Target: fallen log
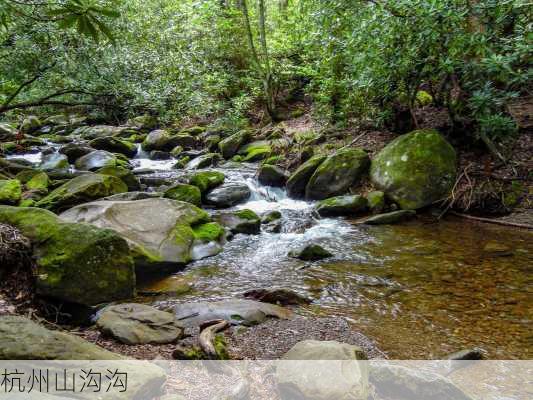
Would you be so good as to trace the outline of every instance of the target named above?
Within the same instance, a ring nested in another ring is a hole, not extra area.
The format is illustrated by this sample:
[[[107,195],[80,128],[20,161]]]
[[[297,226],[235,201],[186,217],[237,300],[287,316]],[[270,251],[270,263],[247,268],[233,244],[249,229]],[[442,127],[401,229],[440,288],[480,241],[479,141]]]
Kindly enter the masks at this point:
[[[495,219],[471,216],[472,215],[463,214],[453,211],[449,212],[455,216],[479,222],[495,224],[505,226],[515,227],[525,229],[533,230],[533,225],[517,223],[506,221]]]
[[[215,345],[215,337],[217,333],[229,327],[229,322],[224,320],[215,320],[204,323],[200,328],[199,344],[201,349],[202,349],[209,359],[218,359],[219,355],[217,352]]]

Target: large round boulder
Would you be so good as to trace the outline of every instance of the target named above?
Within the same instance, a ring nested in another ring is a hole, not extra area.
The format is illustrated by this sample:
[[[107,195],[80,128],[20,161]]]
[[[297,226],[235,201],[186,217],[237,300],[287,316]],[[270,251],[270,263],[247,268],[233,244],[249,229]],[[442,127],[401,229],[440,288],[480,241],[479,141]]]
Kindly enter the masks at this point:
[[[164,197],[169,199],[187,202],[197,206],[201,206],[201,192],[199,188],[195,186],[186,184],[177,184],[173,186],[164,192]]]
[[[64,222],[51,212],[42,209],[0,206],[0,222],[14,226],[32,242],[37,269],[35,274],[37,294],[68,302],[92,306],[105,302],[131,298],[135,293],[135,274],[129,248],[127,242],[112,230],[98,228],[90,225]]]
[[[71,209],[60,215],[63,220],[71,222],[84,222],[103,228],[109,228],[114,230],[128,241],[134,254],[136,265],[144,272],[155,272],[167,267],[174,269],[194,259],[196,240],[194,228],[210,221],[206,212],[189,203],[162,198],[154,198],[145,200],[131,201],[100,201],[81,205]]]
[[[218,143],[219,149],[222,155],[225,159],[229,159],[235,155],[236,155],[240,147],[244,144],[250,139],[251,135],[249,131],[243,130],[228,137]]]
[[[266,164],[260,167],[258,175],[258,181],[262,184],[267,186],[278,187],[282,187],[286,184],[288,177],[284,170],[278,166]]]
[[[359,182],[362,177],[368,170],[370,163],[369,155],[363,149],[345,149],[337,152],[326,159],[316,170],[311,177],[306,187],[306,198],[310,200],[320,200],[339,195],[345,194],[351,186]]]
[[[429,205],[448,196],[452,190],[456,177],[456,153],[454,149],[436,130],[419,130],[399,137],[384,148],[375,158],[372,162],[370,175],[373,184],[399,205],[403,209],[418,209]]]
[[[9,180],[0,180],[0,204],[12,205],[16,205],[21,200],[22,192],[22,187],[20,181],[14,179]]]
[[[96,174],[90,173],[79,176],[63,184],[37,203],[38,207],[44,208],[55,211],[61,211],[78,204],[96,200],[101,198],[128,191],[127,185],[120,179],[110,175]]]
[[[68,159],[66,155],[59,153],[53,153],[44,155],[41,163],[39,167],[41,170],[45,171],[62,170],[66,170],[70,167]]]
[[[101,168],[108,167],[116,167],[119,163],[117,157],[113,154],[109,152],[102,150],[97,150],[87,154],[81,157],[76,160],[75,165],[78,170],[85,171],[95,171]]]

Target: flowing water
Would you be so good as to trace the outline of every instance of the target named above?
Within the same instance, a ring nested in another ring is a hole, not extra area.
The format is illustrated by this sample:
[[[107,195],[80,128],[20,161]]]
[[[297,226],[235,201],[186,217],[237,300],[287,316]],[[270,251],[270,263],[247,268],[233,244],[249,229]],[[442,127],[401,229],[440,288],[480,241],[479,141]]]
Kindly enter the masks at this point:
[[[288,198],[283,190],[261,186],[255,178],[256,166],[229,163],[218,169],[226,174],[228,181],[246,182],[253,192],[249,201],[235,208],[250,208],[259,214],[278,209],[283,215],[281,233],[263,233],[254,236],[238,235],[226,245],[219,255],[190,264],[181,272],[148,285],[142,291],[174,290],[172,296],[167,294],[155,301],[176,302],[233,298],[250,289],[280,287],[290,288],[312,299],[312,304],[299,310],[302,314],[345,317],[354,327],[374,339],[390,358],[435,358],[461,349],[478,346],[486,350],[492,359],[531,358],[533,338],[531,332],[533,308],[532,284],[533,250],[533,233],[454,219],[437,222],[428,218],[394,226],[365,226],[346,219],[315,219],[312,213],[313,204]],[[334,254],[333,258],[317,262],[305,262],[287,257],[290,250],[311,240],[317,241]],[[173,161],[149,161],[141,151],[132,162],[137,170],[146,168],[158,170],[152,174],[173,178],[184,173],[172,169]],[[496,243],[509,249],[501,254],[493,254],[484,250],[489,243]],[[192,285],[192,291],[186,291],[186,282]],[[37,160],[38,155],[31,155],[31,161]]]

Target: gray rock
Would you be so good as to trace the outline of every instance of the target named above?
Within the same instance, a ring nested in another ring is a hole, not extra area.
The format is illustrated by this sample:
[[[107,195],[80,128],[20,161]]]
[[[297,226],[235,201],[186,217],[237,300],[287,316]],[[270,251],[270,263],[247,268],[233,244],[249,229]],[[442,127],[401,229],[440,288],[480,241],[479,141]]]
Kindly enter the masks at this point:
[[[183,328],[176,318],[174,314],[158,310],[148,305],[138,304],[132,303],[106,307],[98,314],[97,325],[98,329],[104,334],[112,337],[123,343],[132,345],[137,344],[161,344],[174,343],[178,340],[183,337]]]
[[[234,212],[228,213],[224,213],[214,217],[214,219],[222,225],[230,229],[232,233],[237,234],[241,233],[244,234],[259,234],[261,227],[261,221],[258,215],[254,212],[250,210],[241,210]]]
[[[0,316],[0,359],[7,360],[117,360],[123,357],[103,349],[76,336],[71,335],[58,331],[51,331],[25,317],[13,316]]]
[[[100,150],[104,150],[113,153],[119,153],[124,155],[130,158],[135,156],[137,153],[137,147],[133,144],[129,142],[110,136],[96,138],[90,141],[89,145],[95,149]]]
[[[293,198],[301,198],[305,197],[306,187],[311,177],[326,158],[326,156],[319,155],[313,157],[300,166],[289,178],[286,186],[288,195]]]
[[[112,167],[117,166],[117,157],[111,153],[101,150],[97,150],[83,156],[76,160],[75,165],[77,169],[85,171],[95,171],[102,168],[107,167]]]
[[[453,383],[448,379],[438,374],[420,369],[412,369],[404,366],[389,364],[382,362],[374,362],[370,364],[370,370],[369,379],[378,395],[382,398],[390,398],[410,400],[424,400],[428,399],[437,400],[473,400],[467,395]]]
[[[304,305],[309,304],[312,302],[310,299],[299,294],[290,289],[284,288],[274,288],[270,289],[255,289],[247,291],[242,295],[246,298],[272,304],[278,304],[283,306],[288,305]]]
[[[363,221],[364,224],[371,225],[387,225],[394,224],[406,221],[412,219],[416,216],[416,211],[410,210],[398,210],[400,211],[395,211],[383,214],[380,214],[369,218]]]
[[[137,267],[144,267],[146,272],[154,272],[163,267],[170,267],[175,268],[192,260],[192,252],[194,248],[195,234],[191,228],[209,222],[209,217],[206,212],[189,203],[161,198],[133,201],[101,201],[85,204],[71,209],[60,216],[63,220],[74,222],[85,222],[96,226],[112,229],[128,241],[132,249]]]
[[[94,149],[84,144],[76,143],[69,143],[59,149],[59,152],[66,155],[68,159],[69,163],[74,164],[76,160],[94,151]]]
[[[224,139],[218,143],[219,149],[222,155],[225,159],[229,159],[236,155],[240,147],[247,142],[250,138],[250,131],[244,130],[227,137],[229,138]]]
[[[371,213],[376,214],[382,213],[385,208],[386,204],[385,200],[385,196],[384,192],[378,191],[373,191],[369,193],[368,193],[366,197],[368,202],[368,207]]]
[[[276,367],[276,379],[281,399],[294,399],[327,400],[335,399],[350,400],[366,400],[368,396],[368,367],[362,350],[357,346],[331,341],[320,341],[308,340],[298,343],[282,357],[282,361]]]
[[[199,169],[211,167],[216,166],[221,159],[220,155],[216,153],[207,153],[209,154],[202,155],[196,158],[191,161],[186,165],[186,169]]]
[[[205,197],[205,202],[210,205],[220,208],[228,208],[244,202],[250,198],[251,192],[249,188],[246,184],[232,183],[228,183],[209,192]]]
[[[186,303],[175,306],[174,311],[178,319],[187,327],[198,326],[207,321],[219,319],[224,319],[236,325],[255,325],[264,322],[269,317],[273,317],[283,319],[291,319],[292,313],[288,310],[278,306],[266,303],[249,300],[227,300],[216,302],[208,302]]]
[[[103,198],[102,200],[109,201],[133,201],[164,197],[162,192],[145,192],[135,191],[131,192],[122,193]]]
[[[54,153],[43,156],[39,169],[44,171],[61,170],[65,170],[69,168],[69,162],[67,156],[59,153]]]
[[[259,169],[258,180],[261,184],[268,186],[277,187],[282,187],[287,183],[288,176],[282,168],[276,166],[270,165],[264,165]]]
[[[290,251],[289,254],[290,257],[299,259],[305,261],[317,261],[323,259],[328,258],[334,255],[328,251],[321,246],[315,243],[309,243],[311,244],[306,244],[297,249]]]
[[[158,150],[154,150],[150,152],[149,157],[152,160],[168,160],[172,158],[171,154],[168,152]]]
[[[324,217],[329,216],[343,216],[356,215],[365,212],[367,209],[368,204],[367,199],[359,195],[352,196],[342,196],[330,198],[322,201],[318,203],[315,209],[319,215]]]

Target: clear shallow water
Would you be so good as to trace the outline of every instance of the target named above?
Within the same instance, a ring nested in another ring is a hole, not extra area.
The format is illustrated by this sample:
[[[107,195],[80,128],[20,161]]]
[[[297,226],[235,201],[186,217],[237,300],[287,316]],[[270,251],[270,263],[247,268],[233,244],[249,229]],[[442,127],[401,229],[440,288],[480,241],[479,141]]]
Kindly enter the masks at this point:
[[[533,233],[455,219],[436,222],[423,219],[402,225],[372,227],[359,225],[354,221],[339,219],[315,219],[312,214],[313,204],[287,198],[283,190],[261,186],[255,178],[256,165],[234,166],[230,165],[218,169],[225,173],[228,181],[246,182],[253,192],[248,202],[235,208],[250,208],[259,214],[278,209],[283,215],[282,231],[278,234],[265,233],[255,236],[238,235],[225,246],[221,254],[192,264],[179,273],[148,285],[142,291],[161,290],[173,292],[158,299],[173,302],[233,298],[250,289],[280,286],[290,288],[313,299],[313,304],[298,311],[304,314],[343,317],[352,323],[354,327],[376,340],[380,348],[392,358],[436,358],[464,348],[479,346],[488,351],[490,357],[499,359],[532,358],[533,280]],[[306,263],[286,256],[290,250],[311,240],[317,241],[336,255],[332,258],[319,262]],[[185,172],[171,169],[175,161],[150,161],[141,153],[131,163],[137,167],[156,169],[166,176],[175,178]],[[484,249],[489,242],[504,245],[511,251],[509,256],[500,257],[488,254]],[[10,156],[37,162],[38,153]],[[193,291],[185,290],[188,284],[192,285]]]

